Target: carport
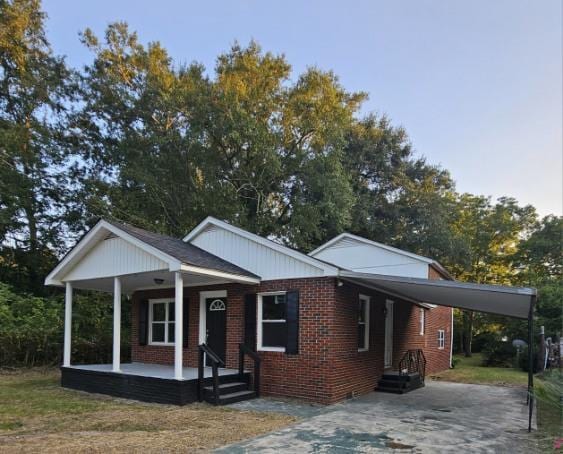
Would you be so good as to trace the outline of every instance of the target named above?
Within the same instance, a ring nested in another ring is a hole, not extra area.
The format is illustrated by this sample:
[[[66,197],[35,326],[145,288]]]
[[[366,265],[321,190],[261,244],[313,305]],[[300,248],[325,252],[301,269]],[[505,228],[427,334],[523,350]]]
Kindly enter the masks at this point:
[[[506,316],[528,320],[528,358],[529,362],[528,391],[529,420],[528,429],[531,432],[532,424],[533,402],[533,311],[537,296],[536,289],[532,288],[511,287],[492,285],[465,283],[454,281],[399,277],[349,271],[340,271],[341,279],[391,295],[416,304],[431,304]]]

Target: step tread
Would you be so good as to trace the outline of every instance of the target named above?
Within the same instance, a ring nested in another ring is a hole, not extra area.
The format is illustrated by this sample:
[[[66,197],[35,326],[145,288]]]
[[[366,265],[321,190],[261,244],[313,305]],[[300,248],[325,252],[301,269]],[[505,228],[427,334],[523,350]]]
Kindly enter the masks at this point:
[[[225,390],[229,388],[232,388],[242,386],[248,386],[248,384],[244,382],[238,382],[234,382],[220,383],[219,386],[219,390]],[[213,391],[213,387],[212,385],[210,386],[206,386],[205,385],[204,390],[209,391]]]
[[[226,400],[234,397],[249,396],[253,396],[255,395],[255,391],[251,390],[245,390],[243,391],[239,391],[227,394],[224,394],[220,396],[220,400]]]

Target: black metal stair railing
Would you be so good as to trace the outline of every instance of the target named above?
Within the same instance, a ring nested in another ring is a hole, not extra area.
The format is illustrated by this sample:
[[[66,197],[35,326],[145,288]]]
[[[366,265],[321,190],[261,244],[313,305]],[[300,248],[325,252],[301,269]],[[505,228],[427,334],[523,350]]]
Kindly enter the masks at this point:
[[[415,373],[419,374],[421,382],[424,383],[425,378],[426,360],[424,353],[422,349],[412,349],[405,352],[402,358],[399,363],[399,375],[403,376]]]

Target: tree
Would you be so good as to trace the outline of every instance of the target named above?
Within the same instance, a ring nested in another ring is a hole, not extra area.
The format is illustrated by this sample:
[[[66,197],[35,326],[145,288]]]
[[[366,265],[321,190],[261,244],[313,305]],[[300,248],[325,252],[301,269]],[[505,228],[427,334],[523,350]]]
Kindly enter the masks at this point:
[[[83,108],[75,123],[80,132],[79,149],[84,150],[86,201],[91,216],[107,215],[172,234],[181,235],[208,214],[216,215],[261,234],[272,235],[296,247],[309,248],[347,225],[351,190],[341,164],[344,131],[353,121],[353,116],[365,95],[345,92],[333,74],[310,68],[293,84],[289,82],[290,68],[284,57],[265,53],[253,41],[247,48],[235,44],[230,51],[218,57],[214,79],[207,79],[200,64],[177,69],[158,42],[143,46],[123,22],[109,25],[103,44],[87,29],[82,40],[96,55],[83,76]],[[328,191],[318,179],[321,173],[333,183]]]
[[[53,55],[44,32],[44,15],[37,0],[0,0],[0,246],[0,278],[37,294],[43,293],[43,277],[56,261],[56,254],[68,247],[61,240],[66,229],[66,221],[72,210],[68,203],[69,187],[63,131],[64,117],[73,94],[73,84],[71,74],[62,58]]]
[[[496,203],[492,204],[489,198],[467,194],[462,194],[458,199],[460,213],[452,227],[457,236],[467,245],[466,260],[452,265],[452,269],[457,278],[464,281],[487,284],[496,284],[509,285],[516,280],[516,269],[514,265],[514,259],[520,241],[529,234],[536,220],[536,214],[534,208],[530,206],[520,207],[514,199],[505,197],[498,199]],[[475,319],[482,325],[488,316],[481,314],[476,314],[472,311],[463,311],[463,343],[465,355],[471,357],[471,345],[473,336]]]

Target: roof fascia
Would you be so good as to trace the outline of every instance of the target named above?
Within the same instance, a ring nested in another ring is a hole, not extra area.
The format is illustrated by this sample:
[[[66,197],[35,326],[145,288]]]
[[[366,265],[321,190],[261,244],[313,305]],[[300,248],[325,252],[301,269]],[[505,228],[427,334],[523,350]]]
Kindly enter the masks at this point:
[[[181,264],[181,271],[199,275],[210,276],[226,279],[229,281],[233,281],[241,283],[250,284],[258,284],[262,281],[258,278],[254,278],[249,276],[246,276],[205,268],[191,265]]]

